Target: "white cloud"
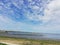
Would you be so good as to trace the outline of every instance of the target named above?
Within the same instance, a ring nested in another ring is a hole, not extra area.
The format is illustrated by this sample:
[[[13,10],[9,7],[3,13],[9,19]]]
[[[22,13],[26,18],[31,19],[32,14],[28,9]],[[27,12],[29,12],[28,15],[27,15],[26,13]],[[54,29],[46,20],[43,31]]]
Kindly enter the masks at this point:
[[[50,20],[53,24],[53,22],[60,23],[60,19],[59,21],[60,17],[60,0],[55,0],[53,1],[47,5],[47,10],[46,15],[50,15],[49,16],[51,20]]]
[[[45,7],[48,7],[44,10],[44,14],[46,15],[42,16],[36,14],[34,15],[32,14],[31,16],[29,12],[27,15],[27,18],[31,20],[39,21],[41,20],[44,21],[42,22],[46,24],[41,25],[32,25],[34,24],[30,25],[26,23],[25,25],[25,23],[17,22],[16,22],[10,19],[9,18],[2,15],[0,15],[0,29],[7,29],[16,30],[20,30],[20,29],[24,31],[29,31],[40,32],[44,32],[48,33],[46,32],[50,33],[48,32],[52,33],[55,32],[53,33],[58,33],[59,32],[60,34],[60,0],[55,0],[50,3],[46,5],[48,6]]]
[[[34,21],[38,21],[38,22],[42,21],[43,22],[42,25],[49,22],[53,16],[52,12],[50,11],[52,10],[45,9],[44,12],[44,16],[40,15],[42,14],[37,14],[39,13],[43,10],[44,5],[46,6],[47,8],[50,4],[49,3],[47,7],[46,4],[45,2],[43,6],[43,4],[42,3],[43,7],[35,6],[37,5],[32,6],[28,5],[31,7],[32,7],[33,11],[33,13],[30,13],[28,12],[26,17],[30,20]],[[47,1],[49,2],[51,0]]]
[[[40,30],[40,32],[51,33],[60,33],[60,0],[55,0],[53,1],[47,5],[47,7],[44,11],[46,12],[44,12],[45,14],[46,15],[42,17],[44,18],[40,18],[44,21],[45,24],[46,22],[46,25],[38,25],[33,27],[33,30],[38,30],[35,32],[39,32]],[[39,19],[39,16],[38,17]],[[47,22],[48,22],[48,23],[47,24]]]
[[[24,31],[25,30],[26,32],[27,29],[31,29],[26,27],[32,27],[30,25],[20,22],[13,21],[13,20],[5,16],[0,14],[0,30],[11,30],[20,31]]]
[[[7,23],[14,22],[12,20],[5,16],[0,14],[0,21],[5,22],[3,23]]]

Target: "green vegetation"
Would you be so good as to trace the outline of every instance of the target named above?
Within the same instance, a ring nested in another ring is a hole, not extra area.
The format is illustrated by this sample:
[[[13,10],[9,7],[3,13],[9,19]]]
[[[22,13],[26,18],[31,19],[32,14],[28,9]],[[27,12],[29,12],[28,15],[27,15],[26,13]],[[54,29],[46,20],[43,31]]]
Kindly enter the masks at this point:
[[[60,45],[60,41],[54,40],[38,40],[30,39],[18,38],[6,37],[1,36],[0,39],[1,41],[5,41],[10,43],[10,42],[20,45]]]
[[[0,43],[0,45],[8,45],[6,44]]]

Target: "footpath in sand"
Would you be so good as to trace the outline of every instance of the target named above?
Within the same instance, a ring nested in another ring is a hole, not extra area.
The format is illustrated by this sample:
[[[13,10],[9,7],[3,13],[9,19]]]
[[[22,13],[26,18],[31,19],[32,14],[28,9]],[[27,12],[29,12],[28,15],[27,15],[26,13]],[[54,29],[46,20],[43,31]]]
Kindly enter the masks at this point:
[[[0,43],[6,44],[9,45],[17,45],[19,44],[8,43],[9,42],[0,41]]]
[[[0,44],[1,43],[9,45],[19,45],[18,41],[8,40],[0,40]]]
[[[1,41],[0,39],[0,43],[6,44],[9,45],[17,45],[19,44],[11,43],[11,40],[10,42],[6,41],[1,40],[3,41]]]

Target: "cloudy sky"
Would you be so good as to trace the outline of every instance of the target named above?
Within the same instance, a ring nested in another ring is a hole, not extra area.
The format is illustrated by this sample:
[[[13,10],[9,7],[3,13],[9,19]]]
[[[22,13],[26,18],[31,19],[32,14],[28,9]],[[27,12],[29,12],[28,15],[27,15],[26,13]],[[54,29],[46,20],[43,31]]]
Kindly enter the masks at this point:
[[[39,1],[35,0],[0,0],[0,29],[3,30],[12,30],[13,32],[13,30],[17,31],[21,31],[34,32],[47,33],[60,33],[60,0],[37,0]]]

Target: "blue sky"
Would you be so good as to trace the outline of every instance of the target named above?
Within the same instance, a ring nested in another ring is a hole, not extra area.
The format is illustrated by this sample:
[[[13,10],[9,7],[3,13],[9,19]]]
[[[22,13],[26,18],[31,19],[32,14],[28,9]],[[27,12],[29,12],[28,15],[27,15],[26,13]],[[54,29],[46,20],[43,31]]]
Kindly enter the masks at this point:
[[[13,32],[13,30],[17,31],[21,31],[34,32],[47,33],[60,33],[60,0],[52,0],[54,1],[47,0],[43,0],[41,1],[37,0],[39,1],[33,0],[34,1],[30,0],[25,0],[27,1],[21,0],[4,0],[6,1],[2,0],[0,2],[0,29],[3,30],[12,30]]]

